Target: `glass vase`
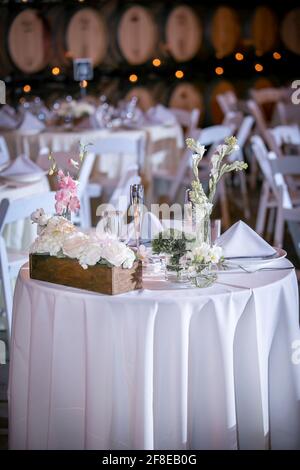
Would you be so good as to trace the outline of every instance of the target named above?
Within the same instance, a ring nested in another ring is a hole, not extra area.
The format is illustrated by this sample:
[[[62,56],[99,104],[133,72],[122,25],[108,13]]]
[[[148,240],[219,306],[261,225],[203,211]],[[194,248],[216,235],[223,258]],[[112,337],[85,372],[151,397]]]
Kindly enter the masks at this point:
[[[196,287],[201,288],[206,288],[210,286],[215,282],[217,278],[217,274],[213,269],[213,265],[210,263],[206,264],[202,264],[198,265],[197,266],[195,270],[190,276],[190,280]]]
[[[185,255],[181,256],[176,254],[165,254],[165,277],[167,281],[174,282],[189,282],[188,271],[188,267],[186,257]]]
[[[196,226],[196,239],[197,245],[204,243],[209,244],[207,245],[211,246],[211,226],[210,213],[204,213],[201,211],[197,211],[197,209],[196,210],[195,224]]]

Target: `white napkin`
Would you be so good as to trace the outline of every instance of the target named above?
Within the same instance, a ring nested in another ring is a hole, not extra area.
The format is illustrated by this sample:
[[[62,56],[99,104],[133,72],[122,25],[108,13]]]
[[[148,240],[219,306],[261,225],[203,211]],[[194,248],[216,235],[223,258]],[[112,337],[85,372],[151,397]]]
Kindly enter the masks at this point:
[[[34,116],[30,111],[26,111],[22,122],[18,129],[21,132],[25,132],[33,130],[41,131],[45,129],[45,125]]]
[[[3,106],[0,111],[0,127],[3,129],[11,130],[16,128],[18,124],[18,120],[13,108],[12,108],[8,106]]]
[[[0,174],[1,177],[11,177],[14,175],[30,174],[37,173],[44,174],[44,171],[38,166],[27,156],[22,154],[13,161],[7,168],[3,170]]]
[[[160,104],[159,104],[154,107],[151,108],[147,111],[145,116],[148,122],[154,124],[158,124],[173,125],[177,123],[177,122],[176,118],[173,113],[164,106]]]
[[[226,257],[236,257],[267,256],[275,254],[276,250],[272,247],[252,229],[242,221],[236,223],[220,236],[217,241],[217,245],[223,247],[223,255]]]

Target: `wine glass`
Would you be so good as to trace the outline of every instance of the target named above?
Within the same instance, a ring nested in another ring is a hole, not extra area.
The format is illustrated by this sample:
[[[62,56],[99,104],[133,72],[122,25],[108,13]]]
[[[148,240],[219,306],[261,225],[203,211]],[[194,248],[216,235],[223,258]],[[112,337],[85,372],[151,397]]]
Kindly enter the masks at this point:
[[[130,186],[130,202],[132,210],[134,227],[135,234],[136,246],[138,248],[140,244],[141,232],[142,216],[144,200],[144,186],[141,184],[134,184]]]

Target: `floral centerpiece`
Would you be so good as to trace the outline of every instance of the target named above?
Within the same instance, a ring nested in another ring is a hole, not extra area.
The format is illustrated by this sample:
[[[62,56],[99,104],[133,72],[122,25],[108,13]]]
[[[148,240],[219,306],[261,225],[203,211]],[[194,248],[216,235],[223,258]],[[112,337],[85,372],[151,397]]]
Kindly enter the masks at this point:
[[[73,119],[79,119],[93,115],[95,112],[95,107],[91,104],[83,101],[79,101],[73,100],[71,101],[62,103],[57,112],[58,117],[61,118],[71,117]]]
[[[228,164],[227,158],[239,149],[236,137],[232,136],[225,139],[225,143],[218,146],[213,154],[211,158],[211,168],[209,173],[208,194],[205,193],[203,186],[199,178],[199,165],[204,156],[206,150],[204,146],[200,144],[190,137],[186,139],[187,147],[193,152],[192,157],[192,167],[194,179],[191,184],[192,189],[190,198],[194,206],[196,226],[196,234],[198,243],[204,242],[210,244],[210,216],[213,208],[213,204],[218,184],[221,178],[228,172],[245,170],[248,165],[243,161],[238,160]]]

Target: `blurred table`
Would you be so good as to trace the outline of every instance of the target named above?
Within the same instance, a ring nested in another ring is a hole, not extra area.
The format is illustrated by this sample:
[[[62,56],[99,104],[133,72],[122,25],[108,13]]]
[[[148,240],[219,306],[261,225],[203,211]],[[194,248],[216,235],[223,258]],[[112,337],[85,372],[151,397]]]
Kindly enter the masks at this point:
[[[295,272],[291,270],[231,274],[223,272],[212,287],[204,289],[192,288],[158,279],[145,279],[143,290],[115,296],[106,296],[29,279],[28,265],[19,274],[15,293],[11,350],[9,395],[10,449],[201,449],[300,449],[300,365],[295,349],[300,343],[298,316],[298,290]],[[276,266],[291,266],[288,260],[281,260]]]
[[[156,164],[161,164],[165,157],[170,160],[172,165],[176,165],[180,156],[180,150],[184,145],[182,128],[177,124],[173,125],[150,125],[136,129],[90,129],[67,131],[56,129],[49,129],[40,133],[32,134],[21,134],[18,130],[2,132],[1,135],[3,135],[7,142],[11,157],[14,158],[21,153],[27,153],[35,161],[41,148],[47,147],[54,152],[63,151],[70,152],[78,154],[79,142],[83,144],[93,143],[99,139],[111,138],[112,136],[116,139],[121,138],[138,139],[142,137],[145,143],[145,167],[144,172],[148,174],[151,163],[151,157],[155,154],[161,153],[157,158]],[[108,177],[115,178],[119,176],[124,169],[132,163],[132,156],[125,155],[121,157],[117,155],[102,155],[99,160],[98,169],[101,173],[107,173]]]

